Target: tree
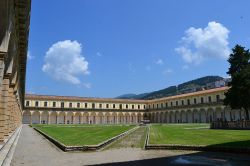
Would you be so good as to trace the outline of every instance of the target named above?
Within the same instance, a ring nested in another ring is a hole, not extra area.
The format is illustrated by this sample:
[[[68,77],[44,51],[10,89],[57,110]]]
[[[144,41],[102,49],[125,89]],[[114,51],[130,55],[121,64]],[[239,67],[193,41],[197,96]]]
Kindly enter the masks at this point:
[[[230,75],[232,80],[229,84],[230,88],[225,94],[224,104],[229,106],[233,109],[241,109],[245,110],[246,120],[249,120],[250,99],[250,55],[249,50],[245,50],[245,48],[239,45],[236,45],[232,50],[232,52],[229,57],[228,61],[230,64],[229,71],[226,73]]]

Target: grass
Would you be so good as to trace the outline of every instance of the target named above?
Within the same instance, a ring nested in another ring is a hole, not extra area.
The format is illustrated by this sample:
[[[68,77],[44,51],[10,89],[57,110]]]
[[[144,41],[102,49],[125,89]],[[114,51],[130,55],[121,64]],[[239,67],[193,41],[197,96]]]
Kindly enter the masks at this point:
[[[177,124],[161,125],[155,124],[150,127],[150,137],[149,144],[164,144],[187,145],[199,145],[210,146],[233,147],[246,147],[250,148],[250,131],[248,130],[221,130],[209,129],[209,124]]]
[[[55,139],[67,146],[75,146],[92,145],[96,145],[102,142],[120,134],[136,126],[132,125],[32,125],[32,127],[34,127],[40,130]]]

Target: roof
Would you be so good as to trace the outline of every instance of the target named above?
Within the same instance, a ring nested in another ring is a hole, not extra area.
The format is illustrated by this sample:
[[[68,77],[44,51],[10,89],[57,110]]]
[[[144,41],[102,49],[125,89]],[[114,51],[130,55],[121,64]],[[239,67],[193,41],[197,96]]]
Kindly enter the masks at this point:
[[[189,93],[187,93],[179,95],[172,96],[155,99],[149,101],[151,102],[156,102],[164,100],[168,100],[182,98],[193,96],[208,94],[212,94],[213,93],[226,91],[230,88],[227,86],[223,87],[217,88],[205,90]]]
[[[149,102],[158,102],[164,100],[168,100],[181,98],[199,95],[208,94],[225,91],[229,89],[229,87],[220,87],[222,88],[218,88],[200,91],[173,96],[156,99],[150,100],[142,100],[126,99],[122,99],[104,98],[97,98],[85,97],[67,96],[60,96],[44,95],[26,94],[25,97],[26,99],[35,100],[53,100],[70,101],[76,101],[81,102],[79,101],[88,102],[111,102],[130,103],[138,103],[145,104]]]

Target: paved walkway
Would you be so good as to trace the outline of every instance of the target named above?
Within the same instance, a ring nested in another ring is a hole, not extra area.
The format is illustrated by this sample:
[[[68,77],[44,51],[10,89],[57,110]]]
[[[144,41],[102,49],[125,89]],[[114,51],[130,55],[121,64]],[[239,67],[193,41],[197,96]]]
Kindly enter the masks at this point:
[[[45,166],[61,166],[68,165],[72,166],[89,165],[93,165],[107,163],[113,163],[111,164],[103,164],[106,165],[115,165],[120,166],[141,165],[145,166],[156,165],[182,165],[183,163],[187,163],[186,165],[197,163],[200,165],[204,165],[204,161],[210,161],[212,165],[249,165],[250,161],[250,156],[244,155],[231,154],[213,153],[196,152],[184,151],[170,151],[162,150],[156,151],[152,150],[146,151],[139,148],[127,148],[106,150],[97,152],[63,152],[48,141],[34,130],[28,126],[24,124],[12,161],[11,166]]]

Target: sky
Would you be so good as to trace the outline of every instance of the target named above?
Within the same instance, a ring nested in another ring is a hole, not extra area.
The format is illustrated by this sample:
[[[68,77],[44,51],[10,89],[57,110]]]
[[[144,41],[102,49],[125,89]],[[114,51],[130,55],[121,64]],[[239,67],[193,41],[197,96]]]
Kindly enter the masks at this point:
[[[229,66],[227,60],[232,48],[238,44],[250,49],[250,15],[249,11],[250,1],[242,0],[205,0],[201,1],[195,0],[107,0],[42,0],[44,1],[34,0],[32,2],[26,79],[26,93],[53,95],[96,97],[116,97],[123,94],[132,93],[138,94],[162,89],[172,85],[176,85],[190,80],[209,75],[216,75],[224,77],[228,77],[226,73]]]

